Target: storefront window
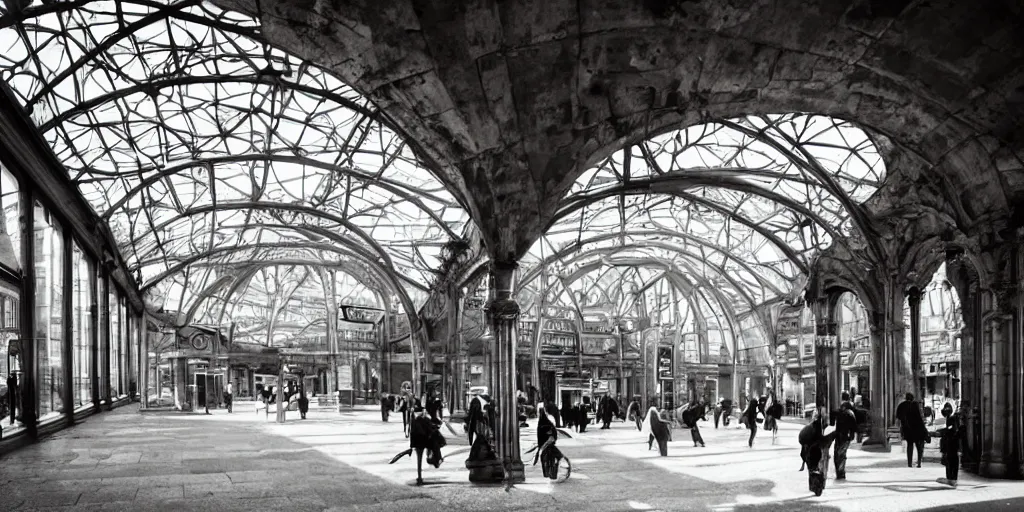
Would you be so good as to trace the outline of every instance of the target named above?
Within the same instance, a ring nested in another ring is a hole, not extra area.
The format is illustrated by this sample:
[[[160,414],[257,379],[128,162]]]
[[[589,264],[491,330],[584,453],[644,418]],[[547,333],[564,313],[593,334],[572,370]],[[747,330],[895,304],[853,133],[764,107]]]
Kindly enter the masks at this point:
[[[22,421],[21,396],[20,392],[23,382],[24,375],[22,369],[18,340],[20,336],[20,303],[18,290],[5,281],[0,281],[0,427],[6,435],[10,435],[23,426]]]
[[[97,273],[95,284],[97,292],[98,326],[98,352],[97,356],[98,366],[98,373],[95,377],[97,380],[101,401],[105,401],[107,396],[111,396],[110,387],[110,370],[111,360],[106,356],[109,356],[108,343],[110,328],[109,320],[110,318],[109,312],[104,305],[104,278],[101,273]]]
[[[89,260],[75,243],[72,251],[73,289],[72,303],[73,311],[73,338],[74,352],[73,365],[74,387],[74,407],[78,408],[91,405],[91,388],[92,328],[90,314],[93,281],[91,277]]]
[[[116,398],[121,395],[121,389],[120,385],[121,379],[121,328],[120,299],[119,294],[114,286],[111,286],[109,294],[110,342],[110,367],[109,382],[111,398]]]
[[[118,312],[120,316],[119,326],[120,330],[119,340],[120,344],[120,368],[119,397],[126,396],[129,392],[130,363],[129,342],[128,331],[129,333],[129,317],[127,313],[126,300],[122,297],[119,305]]]
[[[129,394],[134,398],[138,390],[138,374],[136,361],[138,361],[139,353],[138,322],[138,318],[129,308],[129,328],[128,337],[130,341],[128,362],[129,374],[129,381],[128,388]]]
[[[0,222],[0,265],[3,275],[0,281],[0,427],[7,436],[22,428],[21,389],[24,377],[18,341],[21,337],[20,330],[20,284],[19,279],[21,267],[21,235],[22,231],[19,189],[17,181],[6,169],[0,168],[0,207],[3,213],[3,218]]]
[[[64,414],[63,391],[65,384],[63,377],[64,360],[63,345],[64,322],[63,313],[63,239],[62,230],[48,210],[36,201],[34,216],[35,309],[33,342],[36,350],[36,387],[38,394],[38,421],[44,421]]]

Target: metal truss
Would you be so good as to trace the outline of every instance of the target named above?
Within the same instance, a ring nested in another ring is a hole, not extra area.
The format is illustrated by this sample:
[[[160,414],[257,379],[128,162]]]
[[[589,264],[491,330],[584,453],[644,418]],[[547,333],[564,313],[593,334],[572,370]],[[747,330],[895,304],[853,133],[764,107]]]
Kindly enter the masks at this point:
[[[462,235],[469,218],[458,202],[419,161],[409,145],[374,105],[319,67],[265,44],[255,19],[195,0],[94,0],[23,5],[9,1],[0,12],[0,76],[9,83],[85,198],[110,226],[131,271],[163,310],[182,312],[180,320],[256,324],[269,313],[299,320],[308,316],[311,304],[324,308],[330,284],[340,290],[338,300],[351,304],[390,308],[394,302],[408,314],[420,307],[441,263],[441,247]]]
[[[734,351],[764,346],[772,327],[763,325],[766,309],[798,297],[818,254],[833,244],[848,245],[851,235],[863,240],[867,251],[879,254],[873,223],[862,203],[869,199],[884,179],[884,162],[868,135],[854,124],[824,116],[797,114],[718,120],[665,133],[619,151],[584,173],[561,203],[547,231],[521,262],[525,270],[519,286],[521,299],[580,308],[578,295],[607,306],[619,318],[651,315],[655,324],[669,323],[671,307],[685,308],[681,315],[693,324],[699,318],[733,333]],[[671,290],[682,296],[676,301],[665,295]]]

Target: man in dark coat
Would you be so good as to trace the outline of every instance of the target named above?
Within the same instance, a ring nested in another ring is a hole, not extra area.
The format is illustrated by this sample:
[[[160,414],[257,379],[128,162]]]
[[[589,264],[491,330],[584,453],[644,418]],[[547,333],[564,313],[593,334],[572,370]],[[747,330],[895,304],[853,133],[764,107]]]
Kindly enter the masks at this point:
[[[730,422],[731,415],[732,413],[733,403],[732,399],[726,398],[719,402],[721,414],[722,423],[723,427],[728,427]],[[717,429],[717,422],[716,427]]]
[[[417,405],[414,410],[415,415],[410,424],[410,449],[415,451],[417,459],[417,485],[422,485],[422,464],[423,452],[427,451],[427,463],[437,468],[443,460],[440,449],[446,446],[446,440],[440,432],[438,427],[430,418],[423,414],[422,406]],[[392,460],[393,464],[400,456]]]
[[[619,411],[617,402],[609,396],[605,395],[601,400],[600,408],[601,412],[601,419],[603,423],[602,429],[610,429],[610,424],[614,418],[618,415]]]
[[[836,428],[836,435],[834,453],[834,461],[837,480],[844,480],[846,468],[847,452],[852,440],[855,438],[857,430],[857,423],[852,404],[849,400],[849,394],[845,392],[842,395],[843,402],[841,403],[840,408],[835,414],[834,421]]]
[[[896,417],[899,421],[902,438],[907,442],[907,452],[908,467],[913,467],[914,446],[918,451],[917,466],[920,469],[924,445],[928,437],[928,432],[925,426],[922,411],[918,403],[914,402],[914,397],[912,393],[906,393],[904,401],[896,408]]]
[[[590,421],[589,416],[589,404],[579,404],[573,408],[575,424],[578,432],[585,432]]]
[[[390,412],[392,408],[390,395],[386,393],[382,393],[380,400],[380,408],[383,422],[388,422]]]
[[[828,465],[828,453],[831,443],[835,440],[836,432],[834,431],[826,435],[824,429],[823,409],[815,412],[812,421],[801,430],[798,437],[801,448],[802,465],[799,471],[803,471],[805,464],[809,470],[808,478],[809,488],[816,496],[820,496],[824,490],[827,479]]]
[[[574,409],[572,405],[569,401],[564,401],[562,404],[561,414],[562,420],[563,425],[567,428],[573,428],[576,423],[576,418],[574,413]]]
[[[745,423],[750,431],[748,445],[751,449],[758,429],[757,422],[757,417],[759,410],[759,405],[758,400],[754,399],[748,400],[748,407],[744,413]]]

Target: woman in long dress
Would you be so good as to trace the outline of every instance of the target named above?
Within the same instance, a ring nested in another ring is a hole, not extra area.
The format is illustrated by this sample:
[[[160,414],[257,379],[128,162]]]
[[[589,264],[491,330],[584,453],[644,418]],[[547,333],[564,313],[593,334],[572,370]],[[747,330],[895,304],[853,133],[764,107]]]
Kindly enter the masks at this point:
[[[538,450],[533,463],[541,462],[543,475],[551,480],[556,480],[558,477],[558,468],[560,460],[564,457],[556,445],[558,434],[553,418],[546,413],[544,406],[540,404],[537,410],[538,415],[537,432],[537,440]]]
[[[668,423],[663,421],[655,407],[651,407],[645,417],[643,427],[641,432],[648,435],[648,440],[649,450],[651,449],[654,441],[657,441],[659,450],[661,456],[667,456],[667,444],[671,439],[671,434]]]

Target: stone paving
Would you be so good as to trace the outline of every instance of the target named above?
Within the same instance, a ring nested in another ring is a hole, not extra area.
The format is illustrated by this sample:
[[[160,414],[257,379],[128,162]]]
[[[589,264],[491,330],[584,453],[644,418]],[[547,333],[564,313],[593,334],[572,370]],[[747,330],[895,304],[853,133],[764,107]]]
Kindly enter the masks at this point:
[[[903,452],[874,453],[851,449],[847,482],[830,482],[823,496],[817,499],[806,490],[806,473],[798,473],[797,424],[782,423],[779,439],[773,444],[770,435],[760,434],[753,449],[746,447],[747,431],[734,425],[727,429],[702,428],[708,448],[693,448],[688,431],[676,430],[666,458],[658,457],[629,423],[614,423],[612,430],[592,430],[558,442],[575,467],[569,481],[554,485],[541,478],[539,466],[527,465],[527,481],[506,492],[501,486],[470,485],[463,463],[469,447],[458,423],[456,436],[445,430],[449,442],[441,468],[425,468],[426,486],[415,487],[415,461],[409,457],[389,466],[390,457],[407,447],[399,417],[385,424],[373,410],[311,411],[306,421],[293,412],[284,424],[240,406],[233,415],[220,410],[208,415],[138,414],[131,406],[91,418],[42,442],[0,458],[0,510],[338,510],[425,511],[494,510],[609,511],[634,510],[964,510],[973,502],[976,510],[1020,510],[1024,504],[1024,483],[981,479],[962,473],[960,487],[954,490],[934,482],[944,471],[930,451],[923,468],[907,468]],[[533,427],[523,430],[523,451],[533,446]]]

